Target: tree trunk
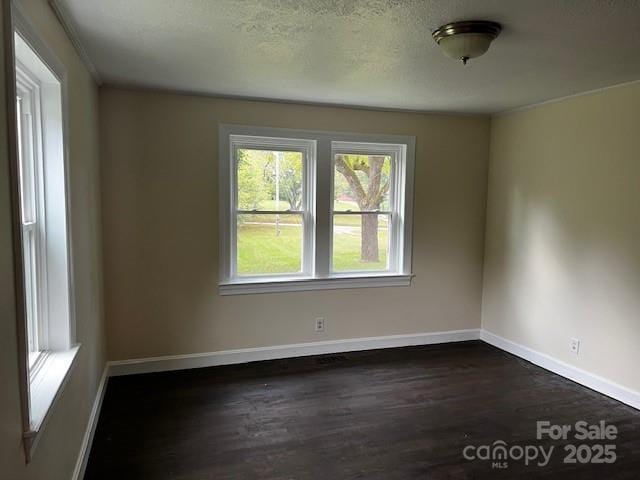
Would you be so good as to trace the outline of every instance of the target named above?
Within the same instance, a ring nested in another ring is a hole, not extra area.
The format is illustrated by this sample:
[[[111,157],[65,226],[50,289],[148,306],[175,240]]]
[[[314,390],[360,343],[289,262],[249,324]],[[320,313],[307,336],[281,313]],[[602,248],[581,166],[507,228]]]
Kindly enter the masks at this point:
[[[372,263],[379,261],[378,232],[378,215],[374,214],[362,214],[361,255],[361,259],[363,262]]]

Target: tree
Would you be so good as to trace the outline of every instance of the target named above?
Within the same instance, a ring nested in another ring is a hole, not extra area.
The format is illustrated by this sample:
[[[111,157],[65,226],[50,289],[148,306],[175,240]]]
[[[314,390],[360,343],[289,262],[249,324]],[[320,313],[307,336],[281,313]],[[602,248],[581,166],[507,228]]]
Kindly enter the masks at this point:
[[[361,211],[379,210],[389,189],[389,180],[390,164],[388,157],[372,155],[337,155],[336,160],[336,169],[344,178],[347,182]],[[378,225],[379,219],[377,214],[362,214],[361,243],[361,261],[366,262],[379,262],[378,234]]]
[[[284,152],[283,158],[279,166],[280,180],[280,196],[288,202],[290,210],[301,210],[302,206],[302,163],[301,154],[297,152]]]
[[[258,209],[261,202],[269,198],[269,192],[264,179],[267,162],[266,156],[261,152],[241,149],[238,153],[238,167],[237,171],[238,193],[238,201],[240,209],[249,210]]]

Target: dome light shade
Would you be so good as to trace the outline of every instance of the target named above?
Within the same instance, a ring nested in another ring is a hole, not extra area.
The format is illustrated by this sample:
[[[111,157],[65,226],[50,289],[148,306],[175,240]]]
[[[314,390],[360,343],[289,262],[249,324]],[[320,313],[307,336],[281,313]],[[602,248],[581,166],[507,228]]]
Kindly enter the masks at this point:
[[[461,61],[465,66],[468,60],[483,55],[488,49],[491,43],[499,34],[501,30],[501,25],[497,23],[488,21],[464,21],[451,23],[442,26],[435,30],[432,35],[437,44],[441,47],[446,55],[450,57]]]

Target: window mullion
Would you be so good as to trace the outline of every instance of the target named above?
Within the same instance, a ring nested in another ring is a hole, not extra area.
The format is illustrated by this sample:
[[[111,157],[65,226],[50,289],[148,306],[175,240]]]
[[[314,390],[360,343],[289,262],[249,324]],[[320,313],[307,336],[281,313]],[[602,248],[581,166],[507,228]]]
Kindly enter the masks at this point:
[[[315,260],[316,277],[321,278],[327,278],[330,274],[331,250],[331,234],[332,216],[331,212],[332,194],[332,169],[333,169],[331,140],[327,139],[318,140],[317,155],[316,196],[316,262]]]
[[[317,192],[316,188],[317,164],[317,144],[314,142],[312,147],[307,147],[304,152],[303,171],[303,199],[302,204],[303,210],[302,214],[303,228],[303,274],[310,276],[315,275],[317,262],[315,257],[316,241],[316,217],[316,198]]]

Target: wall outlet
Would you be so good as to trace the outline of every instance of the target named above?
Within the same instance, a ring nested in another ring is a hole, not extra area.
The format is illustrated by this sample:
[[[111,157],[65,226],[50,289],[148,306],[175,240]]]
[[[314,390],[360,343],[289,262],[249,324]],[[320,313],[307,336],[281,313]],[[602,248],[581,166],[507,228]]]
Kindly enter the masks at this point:
[[[576,355],[580,354],[579,353],[580,347],[580,340],[576,338],[571,338],[570,341],[570,351]]]
[[[315,319],[315,331],[318,332],[324,332],[325,330],[325,320],[323,317],[319,317]]]

